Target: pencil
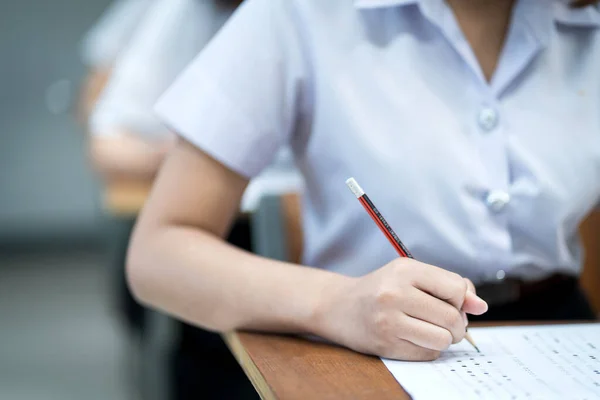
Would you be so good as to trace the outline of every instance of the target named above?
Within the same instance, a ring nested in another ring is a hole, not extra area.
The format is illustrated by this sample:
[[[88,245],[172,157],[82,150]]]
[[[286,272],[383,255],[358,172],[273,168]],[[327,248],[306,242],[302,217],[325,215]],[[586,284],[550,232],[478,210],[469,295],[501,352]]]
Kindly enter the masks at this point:
[[[347,185],[379,228],[401,257],[414,258],[395,232],[388,223],[367,195],[354,178],[350,178],[345,181]],[[466,330],[465,338],[479,353],[480,351],[468,331]]]

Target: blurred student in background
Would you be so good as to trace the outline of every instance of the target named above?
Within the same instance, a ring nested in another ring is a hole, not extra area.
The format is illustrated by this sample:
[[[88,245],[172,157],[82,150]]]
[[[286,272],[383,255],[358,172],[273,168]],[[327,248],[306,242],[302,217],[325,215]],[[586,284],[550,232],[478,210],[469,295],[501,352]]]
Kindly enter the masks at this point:
[[[144,182],[151,183],[166,153],[173,143],[173,136],[154,115],[152,105],[189,61],[198,53],[229,16],[234,8],[223,7],[212,1],[180,0],[154,0],[139,23],[127,44],[114,63],[109,80],[97,102],[89,120],[90,148],[93,165],[105,183],[124,181],[134,183]],[[128,294],[125,303],[131,325],[141,327],[144,316]],[[125,245],[135,218],[125,221],[123,247],[120,256],[120,268],[124,266]],[[118,275],[126,291],[121,271]]]
[[[79,117],[88,133],[92,130],[90,118],[96,107],[98,100],[112,76],[120,57],[130,48],[129,44],[148,11],[155,2],[154,0],[118,0],[111,3],[91,29],[86,34],[81,45],[81,55],[83,62],[88,67],[88,73],[82,86],[78,107]],[[106,236],[111,247],[111,253],[116,253],[116,261],[114,265],[121,271],[126,247],[132,222],[128,220],[123,221],[117,218],[110,220],[110,234]],[[118,309],[122,311],[128,326],[139,331],[140,323],[142,314],[141,307],[134,302],[122,279],[118,279],[119,284],[118,297]],[[94,139],[87,142],[94,145]]]
[[[81,57],[84,65],[89,69],[83,85],[79,105],[79,117],[84,124],[92,111],[98,98],[110,76],[115,61],[120,53],[129,41],[142,17],[154,0],[116,0],[110,5],[94,25],[86,34],[81,45]]]
[[[166,154],[175,143],[175,137],[154,114],[153,107],[159,97],[181,71],[200,51],[225,22],[238,5],[238,1],[174,0],[154,0],[136,29],[131,39],[116,61],[109,80],[92,113],[89,126],[91,155],[94,166],[106,183],[117,181],[151,183]],[[175,355],[175,398],[255,398],[254,390],[218,335],[201,331],[194,327],[184,326],[181,330],[180,346]],[[121,222],[121,231],[117,234],[122,245],[117,264],[124,310],[130,327],[143,335],[145,311],[134,301],[125,285],[124,263],[126,245],[135,217]],[[250,190],[244,203],[249,208],[264,191],[290,190],[297,186],[298,180],[287,153],[281,152],[274,170],[288,172],[296,177],[283,184],[276,182],[274,186],[269,174],[254,182],[254,190]],[[249,249],[247,238],[237,239],[234,229],[232,241]],[[248,231],[242,226],[239,230]],[[250,236],[245,233],[237,236]]]
[[[489,306],[474,291],[490,302],[490,319],[590,319],[595,317],[576,280],[581,267],[581,250],[576,233],[580,222],[600,202],[600,74],[600,14],[595,1],[529,0],[383,0],[247,0],[227,25],[157,103],[158,112],[181,137],[162,168],[132,240],[128,271],[131,284],[140,300],[206,328],[221,331],[245,329],[316,334],[359,351],[397,359],[430,360],[465,335],[466,314],[483,315]],[[289,144],[306,181],[303,199],[304,251],[301,265],[265,259],[234,248],[223,241],[248,181],[265,167],[284,144]],[[351,175],[360,181],[418,261],[398,257],[343,183]]]

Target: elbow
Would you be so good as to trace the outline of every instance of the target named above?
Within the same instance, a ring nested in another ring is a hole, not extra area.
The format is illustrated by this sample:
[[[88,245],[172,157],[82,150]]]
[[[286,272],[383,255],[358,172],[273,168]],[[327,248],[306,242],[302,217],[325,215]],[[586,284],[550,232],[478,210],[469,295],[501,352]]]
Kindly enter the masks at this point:
[[[210,295],[200,282],[202,278],[202,270],[197,268],[190,274],[190,270],[181,266],[175,259],[178,248],[179,237],[170,235],[173,231],[172,227],[150,223],[142,215],[133,233],[129,246],[126,263],[126,281],[131,292],[136,301],[148,307],[160,310],[185,321],[215,332],[227,332],[240,327],[240,316],[231,311],[230,307]]]
[[[165,283],[164,277],[160,278],[161,271],[157,269],[152,260],[152,255],[148,255],[148,249],[151,244],[145,239],[134,239],[130,245],[126,265],[126,281],[132,295],[137,302],[147,307],[165,312],[174,317],[216,333],[225,333],[239,328],[240,324],[233,319],[227,317],[227,311],[218,306],[207,308],[200,307],[192,310],[182,301],[177,299],[178,296],[173,293],[173,286]]]
[[[126,279],[127,284],[135,300],[142,304],[148,305],[152,303],[150,285],[150,267],[145,260],[146,256],[144,251],[145,245],[145,240],[140,238],[134,233],[128,249],[125,271]]]

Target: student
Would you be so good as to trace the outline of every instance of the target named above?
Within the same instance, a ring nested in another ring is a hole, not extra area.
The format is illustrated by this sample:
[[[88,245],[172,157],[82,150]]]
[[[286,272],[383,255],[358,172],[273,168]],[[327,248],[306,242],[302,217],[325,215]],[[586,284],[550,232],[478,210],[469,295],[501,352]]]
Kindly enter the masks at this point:
[[[148,10],[153,4],[154,0],[116,0],[111,3],[93,26],[86,34],[81,44],[81,59],[88,69],[88,73],[82,86],[78,107],[78,117],[85,126],[87,132],[91,131],[90,117],[105,87],[110,79],[118,59],[126,49],[140,23]],[[125,251],[132,225],[132,221],[114,218],[111,222],[109,242],[118,259],[117,264],[122,270]],[[123,310],[129,325],[137,328],[141,322],[141,312],[139,307],[135,304],[128,291],[120,292],[127,294],[125,302],[119,304],[119,308]],[[123,282],[119,287],[125,287]]]
[[[181,71],[212,37],[232,12],[232,7],[224,8],[211,1],[179,0],[156,0],[139,25],[129,44],[117,62],[110,80],[93,113],[91,121],[92,140],[91,151],[94,164],[105,179],[152,180],[173,140],[173,136],[154,115],[152,107],[160,95]]]
[[[81,59],[88,69],[88,74],[82,87],[81,97],[79,107],[79,116],[82,121],[86,121],[93,109],[97,100],[110,76],[114,62],[122,50],[128,43],[136,27],[153,0],[117,0],[112,3],[93,26],[86,34],[81,45]]]
[[[153,113],[153,105],[175,78],[221,27],[238,5],[238,1],[160,0],[155,0],[154,4],[149,8],[127,47],[116,62],[112,76],[93,113],[90,121],[92,161],[106,182],[122,180],[151,183],[165,155],[174,142],[174,136]],[[254,398],[253,389],[218,335],[200,331],[194,327],[183,326],[178,329],[180,339],[173,358],[175,367],[174,398],[197,398],[200,393],[211,398]],[[127,290],[123,290],[122,302],[130,327],[143,332],[144,324],[144,311],[135,302]],[[263,192],[272,188],[268,174],[254,184],[255,190],[249,191],[244,206],[250,207]],[[230,239],[234,242],[244,241],[245,226],[242,222]],[[124,222],[123,236],[128,237],[134,222],[132,218]],[[284,160],[270,169],[276,171],[282,171]],[[125,279],[121,270],[118,277]]]
[[[345,1],[247,0],[203,53],[183,73],[160,100],[156,110],[180,138],[164,164],[132,239],[128,267],[129,281],[139,300],[203,327],[219,331],[238,329],[316,334],[358,351],[397,359],[428,360],[464,337],[467,314],[484,314],[488,307],[465,278],[484,288],[495,318],[586,319],[594,317],[576,282],[582,259],[576,231],[581,220],[595,207],[600,197],[600,78],[600,14],[595,1],[529,0],[365,0]],[[281,145],[289,143],[306,182],[303,203],[304,245],[303,266],[261,258],[233,248],[223,241],[247,182],[267,165]],[[400,259],[343,183],[351,175],[361,183],[418,261]],[[490,285],[504,296],[494,296]]]

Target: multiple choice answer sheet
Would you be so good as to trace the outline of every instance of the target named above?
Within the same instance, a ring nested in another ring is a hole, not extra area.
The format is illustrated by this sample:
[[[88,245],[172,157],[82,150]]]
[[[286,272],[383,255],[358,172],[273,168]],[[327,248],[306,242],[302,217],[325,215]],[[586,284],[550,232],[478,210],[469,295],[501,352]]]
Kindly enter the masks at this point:
[[[468,329],[482,353],[478,353],[466,340],[451,346],[438,360],[431,362],[403,362],[383,359],[384,363],[397,380],[414,400],[431,399],[539,399],[548,400],[552,399],[585,400],[600,399],[600,324],[565,325],[477,328]]]

